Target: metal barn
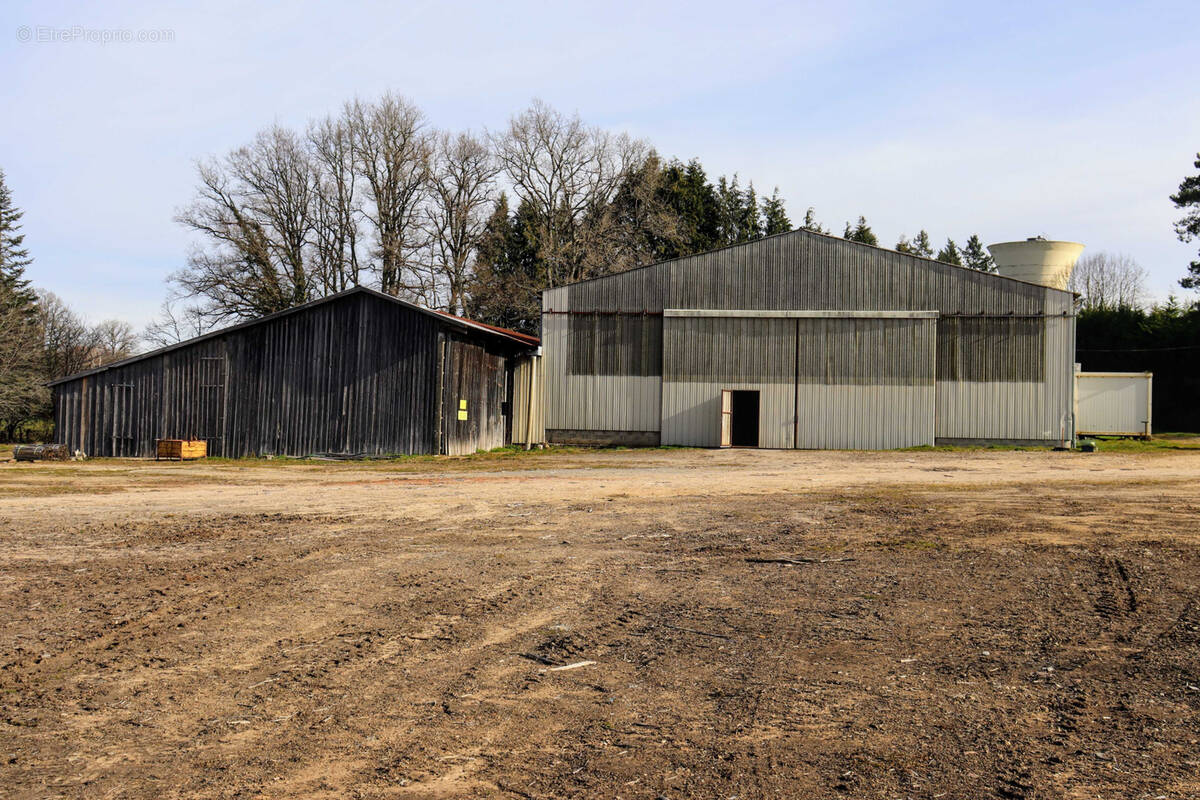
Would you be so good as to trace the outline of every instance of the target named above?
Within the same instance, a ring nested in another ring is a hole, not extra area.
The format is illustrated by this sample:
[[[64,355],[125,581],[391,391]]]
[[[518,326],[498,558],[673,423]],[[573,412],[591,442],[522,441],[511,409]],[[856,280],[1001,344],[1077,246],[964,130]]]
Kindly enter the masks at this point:
[[[1070,292],[804,231],[796,231],[546,291],[543,295],[544,424],[548,441],[566,443],[868,449],[985,441],[1052,444],[1073,439],[1074,302]]]
[[[537,338],[432,311],[360,286],[305,305],[52,382],[56,440],[92,456],[153,456],[158,438],[206,439],[209,455],[234,457],[256,455],[469,453],[504,445],[511,439],[515,368],[537,348]]]

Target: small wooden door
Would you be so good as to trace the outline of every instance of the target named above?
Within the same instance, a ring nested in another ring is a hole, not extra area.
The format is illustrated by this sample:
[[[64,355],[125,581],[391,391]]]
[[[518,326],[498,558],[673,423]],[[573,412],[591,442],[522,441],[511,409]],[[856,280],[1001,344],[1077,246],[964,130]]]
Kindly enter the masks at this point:
[[[721,394],[720,443],[721,447],[726,448],[732,446],[732,390],[722,390]]]
[[[507,388],[505,358],[487,352],[483,347],[464,341],[449,339],[445,344],[442,385],[442,433],[441,452],[447,455],[466,455],[503,446],[505,442],[505,417],[503,411]]]

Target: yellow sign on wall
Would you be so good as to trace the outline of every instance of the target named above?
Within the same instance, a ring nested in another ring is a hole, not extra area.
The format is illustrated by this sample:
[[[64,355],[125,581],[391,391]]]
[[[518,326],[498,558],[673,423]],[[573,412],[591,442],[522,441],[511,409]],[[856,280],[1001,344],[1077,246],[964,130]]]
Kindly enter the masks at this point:
[[[458,420],[463,421],[468,419],[467,405],[467,401],[464,399],[460,399],[458,414]]]

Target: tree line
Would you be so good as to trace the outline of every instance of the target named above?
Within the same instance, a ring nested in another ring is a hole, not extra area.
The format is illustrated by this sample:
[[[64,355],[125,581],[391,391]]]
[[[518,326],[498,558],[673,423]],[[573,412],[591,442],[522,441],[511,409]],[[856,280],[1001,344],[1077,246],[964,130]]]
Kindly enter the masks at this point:
[[[403,97],[387,94],[375,102],[352,100],[337,114],[310,122],[302,132],[276,125],[259,132],[249,144],[199,164],[196,197],[176,218],[199,236],[185,268],[171,276],[172,295],[146,336],[160,344],[227,322],[264,315],[360,284],[437,309],[531,332],[537,329],[539,293],[544,289],[792,230],[793,224],[777,189],[765,197],[735,176],[711,181],[699,161],[664,160],[646,141],[594,127],[537,100],[496,132],[445,131],[434,128],[420,109]],[[961,251],[952,239],[935,253],[924,230],[911,242],[902,237],[898,250],[986,270],[993,266],[977,235]],[[858,226],[846,225],[845,238],[877,245],[869,226],[860,216]],[[826,234],[810,206],[800,227]]]

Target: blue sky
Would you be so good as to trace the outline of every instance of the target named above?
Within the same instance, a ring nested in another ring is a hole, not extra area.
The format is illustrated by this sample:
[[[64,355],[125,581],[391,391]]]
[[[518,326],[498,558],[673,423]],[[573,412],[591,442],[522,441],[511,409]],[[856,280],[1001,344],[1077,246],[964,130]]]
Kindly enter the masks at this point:
[[[166,292],[165,277],[184,263],[191,237],[171,218],[193,196],[195,159],[225,153],[273,122],[299,126],[357,96],[370,99],[389,89],[410,97],[442,128],[496,129],[536,97],[602,126],[647,138],[664,156],[698,157],[712,176],[736,172],[767,193],[777,184],[795,220],[811,205],[823,223],[839,232],[845,221],[864,213],[885,245],[925,227],[937,242],[978,232],[987,243],[1039,234],[1130,254],[1148,269],[1157,299],[1173,292],[1196,248],[1176,242],[1170,223],[1179,215],[1168,200],[1200,149],[1200,60],[1196,56],[1197,8],[1191,3],[718,3],[220,3],[191,8],[172,3],[10,3],[0,15],[1,166],[22,209],[35,282],[59,294],[94,321],[116,315],[141,326],[152,317]],[[38,41],[43,29],[77,28],[93,31],[171,31],[166,42]]]

